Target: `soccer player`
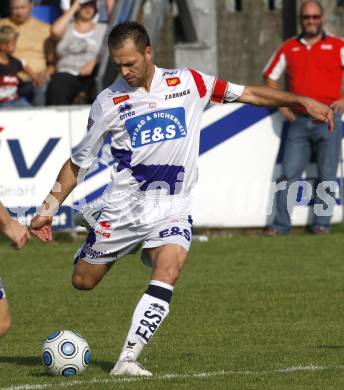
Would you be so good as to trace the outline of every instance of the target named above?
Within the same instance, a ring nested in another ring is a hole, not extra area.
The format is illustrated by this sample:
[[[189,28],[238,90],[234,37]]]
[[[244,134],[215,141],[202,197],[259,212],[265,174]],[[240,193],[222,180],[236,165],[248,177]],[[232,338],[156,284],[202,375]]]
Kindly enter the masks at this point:
[[[16,220],[12,219],[4,207],[0,201],[0,231],[8,237],[12,243],[12,247],[19,250],[25,246],[30,236],[27,228],[19,224]],[[11,322],[9,311],[9,307],[2,281],[0,277],[0,336],[4,335],[10,328]]]
[[[153,64],[149,37],[144,27],[134,22],[125,22],[114,27],[108,38],[108,48],[113,62],[119,71],[122,78],[100,93],[91,108],[86,134],[59,172],[56,185],[43,203],[39,213],[32,221],[32,232],[42,240],[52,240],[51,226],[52,216],[77,184],[79,174],[91,166],[107,134],[111,133],[111,151],[116,162],[113,168],[113,184],[103,197],[104,205],[94,220],[85,214],[91,226],[87,239],[77,253],[72,281],[74,286],[79,289],[90,290],[97,285],[115,262],[124,256],[137,250],[139,244],[143,242],[142,261],[152,267],[151,279],[147,289],[137,304],[126,340],[111,375],[153,375],[138,364],[138,358],[144,347],[151,339],[168,314],[174,286],[186,261],[191,239],[190,192],[197,179],[197,163],[202,112],[210,101],[228,103],[234,101],[262,106],[288,106],[298,104],[304,106],[312,117],[328,124],[330,131],[333,127],[333,113],[330,107],[308,98],[262,86],[241,86],[209,76],[192,69],[160,69]]]

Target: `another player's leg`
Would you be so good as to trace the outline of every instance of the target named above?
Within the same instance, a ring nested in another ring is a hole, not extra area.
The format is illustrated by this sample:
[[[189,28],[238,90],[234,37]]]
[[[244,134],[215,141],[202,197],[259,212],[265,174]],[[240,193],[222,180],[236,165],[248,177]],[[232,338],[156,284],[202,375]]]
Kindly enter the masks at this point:
[[[11,321],[10,317],[8,301],[7,301],[4,289],[2,285],[1,278],[0,280],[0,336],[3,336],[10,329],[11,325]]]
[[[134,312],[130,329],[119,357],[114,367],[111,371],[111,375],[148,376],[153,375],[149,371],[145,370],[137,361],[144,347],[151,339],[168,314],[174,286],[187,259],[187,252],[182,246],[171,244],[167,244],[156,248],[146,249],[151,259],[153,269],[150,283],[147,289],[138,303]]]
[[[105,274],[109,271],[113,264],[114,263],[100,264],[95,264],[89,263],[85,261],[79,257],[76,262],[72,278],[72,282],[74,287],[81,290],[90,290],[94,288],[101,280]]]

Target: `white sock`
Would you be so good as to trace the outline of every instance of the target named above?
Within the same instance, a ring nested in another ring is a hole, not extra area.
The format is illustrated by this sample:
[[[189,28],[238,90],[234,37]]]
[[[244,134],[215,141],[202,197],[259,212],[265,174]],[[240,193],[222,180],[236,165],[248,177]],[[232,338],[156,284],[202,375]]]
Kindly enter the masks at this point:
[[[151,280],[148,288],[137,305],[133,315],[130,329],[115,367],[123,360],[131,360],[136,361],[142,351],[144,346],[148,343],[169,312],[169,304],[172,296],[173,286],[159,281]]]

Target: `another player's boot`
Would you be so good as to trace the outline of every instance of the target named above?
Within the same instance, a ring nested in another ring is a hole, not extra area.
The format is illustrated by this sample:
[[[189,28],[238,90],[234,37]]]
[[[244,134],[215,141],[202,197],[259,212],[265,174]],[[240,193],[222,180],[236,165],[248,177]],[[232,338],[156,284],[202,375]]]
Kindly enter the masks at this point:
[[[147,370],[138,363],[137,361],[124,360],[122,361],[117,362],[113,369],[110,371],[110,375],[115,376],[152,376],[152,373]]]

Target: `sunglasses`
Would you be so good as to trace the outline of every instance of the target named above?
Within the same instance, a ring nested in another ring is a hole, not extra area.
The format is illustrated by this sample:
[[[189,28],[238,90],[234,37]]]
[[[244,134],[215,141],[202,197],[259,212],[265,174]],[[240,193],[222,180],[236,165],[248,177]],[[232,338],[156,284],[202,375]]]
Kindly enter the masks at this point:
[[[303,15],[300,17],[304,20],[308,20],[312,19],[315,20],[319,20],[322,16],[323,15],[316,14],[314,15]]]

